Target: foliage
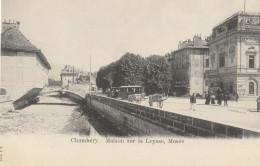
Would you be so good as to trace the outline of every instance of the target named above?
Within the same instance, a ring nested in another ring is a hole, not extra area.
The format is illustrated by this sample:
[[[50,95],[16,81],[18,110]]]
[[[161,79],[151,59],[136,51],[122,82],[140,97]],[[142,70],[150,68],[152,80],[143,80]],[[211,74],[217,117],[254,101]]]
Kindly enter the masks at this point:
[[[104,93],[107,88],[123,86],[130,85],[142,85],[146,87],[148,93],[158,93],[167,92],[170,88],[172,77],[170,73],[169,65],[167,59],[164,57],[156,55],[151,56],[145,59],[138,55],[131,53],[125,53],[119,60],[108,65],[100,68],[100,69],[97,73],[97,86],[102,88]]]
[[[172,75],[171,75],[170,71],[170,67],[166,58],[162,56],[154,55],[151,56],[145,59],[144,76],[144,77],[146,88],[147,93],[167,93],[171,86]]]
[[[59,81],[61,80],[57,81],[52,78],[48,78],[48,86],[61,86],[61,81]]]
[[[100,69],[97,73],[96,82],[98,87],[102,88],[102,89],[104,93],[107,88],[111,88],[113,83],[115,72],[115,67],[116,69],[117,62],[114,62],[106,66],[100,68]]]
[[[125,53],[122,58],[118,61],[118,65],[116,69],[117,72],[116,72],[114,84],[112,85],[117,86],[136,85],[138,85],[142,84],[143,79],[144,59],[140,55],[136,55],[132,53]]]

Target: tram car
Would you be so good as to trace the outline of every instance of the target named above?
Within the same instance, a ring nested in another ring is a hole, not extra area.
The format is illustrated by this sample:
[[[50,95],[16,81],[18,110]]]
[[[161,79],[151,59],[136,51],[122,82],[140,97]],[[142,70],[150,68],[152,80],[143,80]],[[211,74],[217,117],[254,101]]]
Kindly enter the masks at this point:
[[[128,100],[132,102],[133,101],[140,102],[145,99],[145,91],[143,86],[122,86],[118,87],[112,87],[111,91],[109,95],[109,97],[119,98],[123,100]]]

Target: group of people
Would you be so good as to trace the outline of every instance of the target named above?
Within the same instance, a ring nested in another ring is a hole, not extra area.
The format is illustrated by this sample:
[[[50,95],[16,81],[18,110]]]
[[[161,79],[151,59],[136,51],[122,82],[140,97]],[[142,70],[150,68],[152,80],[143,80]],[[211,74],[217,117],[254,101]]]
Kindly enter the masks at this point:
[[[119,97],[119,93],[118,89],[113,89],[111,90],[113,91],[109,92],[109,96],[115,98]]]
[[[205,103],[207,105],[212,104],[216,104],[215,102],[215,98],[217,100],[217,104],[220,105],[222,105],[222,101],[224,101],[224,106],[228,106],[228,102],[227,104],[229,97],[230,96],[226,93],[224,93],[220,91],[216,93],[216,97],[214,93],[213,94],[207,93],[205,95],[206,100]]]
[[[205,99],[206,99],[205,103],[206,105],[213,104],[211,105],[216,104],[215,101],[216,99],[218,105],[222,105],[222,101],[224,101],[224,106],[228,106],[228,103],[229,97],[228,93],[226,93],[220,90],[217,90],[215,94],[213,93],[205,93]],[[190,110],[196,111],[195,110],[196,100],[196,95],[194,92],[190,97]],[[239,97],[237,93],[236,95],[236,100],[237,102]],[[259,107],[260,109],[260,106]]]

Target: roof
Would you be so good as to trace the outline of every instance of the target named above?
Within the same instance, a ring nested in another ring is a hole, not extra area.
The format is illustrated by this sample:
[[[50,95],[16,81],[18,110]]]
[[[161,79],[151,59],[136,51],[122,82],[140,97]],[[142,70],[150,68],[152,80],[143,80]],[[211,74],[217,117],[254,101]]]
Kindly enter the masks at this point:
[[[45,64],[48,69],[51,69],[51,67],[49,63],[44,55],[41,51],[41,50],[37,48],[32,44],[30,42],[21,32],[18,28],[14,27],[4,31],[1,35],[1,48],[4,49],[19,51],[30,52],[36,52],[42,62]]]
[[[78,74],[78,73],[64,72],[59,75],[61,76],[66,76],[64,75],[69,76],[73,76],[73,75],[77,76]]]
[[[118,88],[142,88],[144,86],[121,86]]]
[[[171,52],[174,53],[187,49],[207,49],[210,47],[203,45],[205,46],[190,46],[181,48],[174,51]]]
[[[226,22],[227,22],[233,18],[240,15],[244,15],[255,16],[259,16],[260,14],[259,12],[246,12],[240,11],[238,12],[237,12],[232,15],[219,23],[213,27],[213,29],[217,27]]]

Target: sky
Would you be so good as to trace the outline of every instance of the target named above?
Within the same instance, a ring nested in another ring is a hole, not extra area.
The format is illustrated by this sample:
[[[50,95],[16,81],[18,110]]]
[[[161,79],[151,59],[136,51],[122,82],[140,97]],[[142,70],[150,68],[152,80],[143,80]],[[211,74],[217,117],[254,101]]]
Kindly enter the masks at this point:
[[[40,48],[50,63],[75,65],[77,67],[89,70],[90,66],[90,54],[91,56],[91,67],[92,71],[98,71],[100,67],[117,60],[127,52],[138,54],[144,57],[151,55],[164,55],[172,50],[177,50],[179,41],[188,39],[192,39],[195,34],[200,34],[203,39],[211,34],[212,28],[225,19],[238,11],[244,11],[244,0],[141,0],[41,0],[2,0],[1,9],[1,19],[20,21],[20,29],[25,36],[35,45]],[[260,0],[246,0],[246,11],[255,12],[260,12]]]

